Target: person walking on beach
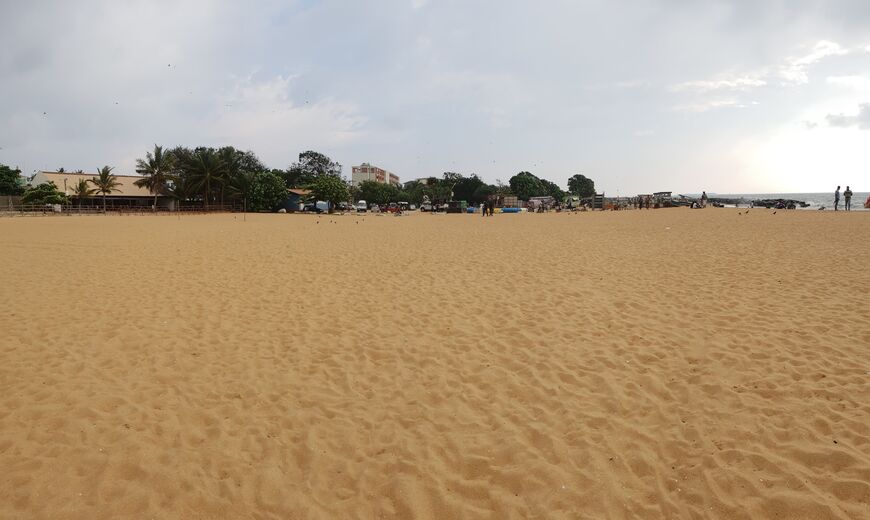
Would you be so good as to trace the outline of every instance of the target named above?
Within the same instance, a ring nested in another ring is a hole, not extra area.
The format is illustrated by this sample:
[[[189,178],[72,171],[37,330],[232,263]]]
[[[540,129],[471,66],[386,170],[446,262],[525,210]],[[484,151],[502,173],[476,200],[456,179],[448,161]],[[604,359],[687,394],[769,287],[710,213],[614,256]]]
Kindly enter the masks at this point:
[[[707,201],[708,201],[708,197],[705,191],[702,191],[701,202],[701,206],[702,208],[706,207]]]
[[[845,203],[844,208],[845,206],[845,211],[850,211],[851,209],[851,202],[852,194],[853,194],[850,188],[851,187],[847,185],[846,189],[843,193],[844,201]]]
[[[840,196],[840,186],[838,185],[834,195],[834,211],[838,211],[838,207]]]
[[[481,214],[484,218],[486,215],[486,204],[485,202],[481,202],[480,207]]]

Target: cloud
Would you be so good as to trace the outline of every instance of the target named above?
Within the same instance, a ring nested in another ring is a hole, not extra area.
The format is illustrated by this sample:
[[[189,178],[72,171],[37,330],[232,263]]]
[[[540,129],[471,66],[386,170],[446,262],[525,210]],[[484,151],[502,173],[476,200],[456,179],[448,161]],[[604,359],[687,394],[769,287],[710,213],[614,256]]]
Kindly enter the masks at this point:
[[[830,76],[826,78],[826,83],[837,86],[861,91],[862,92],[870,92],[870,77],[853,75],[848,75],[844,76]]]
[[[233,144],[242,148],[255,150],[266,163],[277,164],[286,156],[287,142],[307,142],[313,147],[331,148],[345,145],[369,136],[370,132],[366,129],[367,119],[354,104],[329,98],[294,103],[290,96],[293,76],[278,76],[258,81],[250,77],[240,79],[222,98],[223,109],[216,118],[209,133],[211,140],[218,143]]]
[[[704,93],[721,90],[738,91],[746,91],[767,85],[767,81],[759,74],[736,76],[721,76],[715,79],[710,80],[690,81],[674,85],[669,88],[673,92],[679,92],[690,91]]]
[[[603,183],[641,191],[666,184],[678,190],[696,185],[695,171],[704,170],[722,188],[750,190],[752,181],[734,179],[735,161],[723,158],[733,140],[778,131],[784,121],[814,120],[826,127],[825,116],[868,101],[854,75],[867,68],[866,39],[870,8],[867,0],[839,0],[836,11],[820,0],[707,2],[648,0],[629,10],[613,2],[556,0],[539,9],[521,0],[440,1],[262,0],[255,9],[231,0],[155,0],[136,2],[42,0],[38,2],[3,2],[7,31],[0,31],[0,99],[16,101],[0,105],[0,162],[33,168],[87,168],[109,163],[126,173],[151,145],[232,145],[253,150],[270,167],[286,167],[301,150],[316,149],[347,165],[367,160],[388,165],[404,178],[423,177],[454,168],[474,171],[490,182],[538,164],[535,173],[564,185],[571,172],[583,167]],[[832,78],[783,94],[781,68],[788,72],[790,86],[812,77],[816,67]],[[732,117],[735,109],[752,106],[752,99],[764,104],[749,117]],[[817,41],[825,34],[837,34],[837,44]],[[854,49],[849,57],[832,59],[845,48]],[[34,34],[63,34],[63,38],[33,38]],[[640,138],[654,128],[656,138]],[[794,113],[815,106],[812,113]]]
[[[845,128],[856,127],[863,130],[870,130],[870,102],[859,105],[857,114],[851,115],[847,115],[842,113],[838,114],[827,114],[826,119],[829,126]]]
[[[779,70],[779,75],[782,80],[784,85],[798,85],[805,84],[810,80],[806,70],[809,66],[817,63],[826,57],[847,55],[850,52],[837,43],[825,40],[817,42],[810,52],[802,56],[790,58],[786,59],[786,64],[782,65]]]
[[[702,94],[719,91],[745,92],[761,87],[767,86],[771,77],[779,77],[783,86],[806,84],[809,80],[807,68],[830,56],[840,56],[848,54],[849,50],[837,43],[825,40],[821,40],[816,43],[810,52],[801,56],[786,58],[782,64],[775,68],[777,74],[773,74],[767,69],[753,73],[737,75],[729,72],[719,74],[712,79],[689,81],[673,85],[668,89],[672,92],[691,92]]]
[[[739,100],[732,98],[726,98],[724,99],[715,99],[675,106],[673,110],[684,112],[702,113],[718,109],[733,107],[743,107]]]

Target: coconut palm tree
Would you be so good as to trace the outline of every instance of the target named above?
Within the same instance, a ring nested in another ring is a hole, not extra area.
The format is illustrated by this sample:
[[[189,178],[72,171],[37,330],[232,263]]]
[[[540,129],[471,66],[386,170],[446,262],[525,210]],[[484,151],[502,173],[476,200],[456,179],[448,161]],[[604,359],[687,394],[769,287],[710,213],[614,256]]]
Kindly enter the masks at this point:
[[[154,194],[154,201],[153,210],[156,211],[158,195],[166,193],[169,182],[173,180],[174,157],[171,153],[164,152],[163,148],[155,144],[153,152],[146,152],[146,159],[137,159],[136,164],[136,172],[144,177],[133,182],[137,187],[144,187],[148,188],[150,192]]]
[[[218,149],[218,155],[224,166],[224,174],[221,182],[220,199],[223,206],[224,200],[225,189],[231,185],[235,179],[241,172],[240,152],[231,146],[227,146]]]
[[[245,209],[250,208],[250,199],[251,191],[260,172],[246,171],[241,171],[229,179],[227,186],[228,191],[231,197],[237,197],[243,200]]]
[[[179,203],[179,205],[189,200],[195,193],[191,182],[188,175],[177,175],[172,181],[168,187],[167,194]]]
[[[208,148],[198,148],[192,155],[185,167],[191,181],[193,189],[202,190],[203,196],[204,210],[208,209],[209,200],[212,195],[212,186],[223,181],[225,172],[225,165],[214,149]]]
[[[95,194],[96,190],[90,187],[89,180],[85,179],[80,179],[77,184],[73,185],[72,190],[72,195],[77,199],[78,203],[78,207],[81,208],[82,200],[91,196]]]
[[[101,193],[103,200],[103,206],[104,214],[106,211],[106,195],[110,193],[119,191],[120,182],[118,181],[116,176],[111,173],[113,167],[105,166],[102,168],[98,169],[97,177],[92,178],[89,182],[95,185],[95,193]]]

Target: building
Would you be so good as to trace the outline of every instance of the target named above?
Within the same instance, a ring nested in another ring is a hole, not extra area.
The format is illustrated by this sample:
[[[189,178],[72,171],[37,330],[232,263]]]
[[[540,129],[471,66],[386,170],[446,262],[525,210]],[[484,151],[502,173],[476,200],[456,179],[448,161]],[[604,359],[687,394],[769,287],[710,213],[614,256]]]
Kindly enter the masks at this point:
[[[144,177],[138,175],[115,175],[118,185],[115,192],[106,194],[106,201],[107,207],[145,207],[150,208],[154,203],[154,195],[148,188],[135,186],[134,182]],[[82,180],[89,180],[97,177],[97,173],[83,173],[39,171],[29,183],[33,186],[53,181],[59,190],[69,196],[74,196],[74,187]],[[170,197],[158,194],[157,201],[158,207],[174,208],[174,202]],[[102,194],[96,194],[80,202],[85,206],[94,205],[102,206]]]
[[[400,180],[398,176],[388,171],[368,163],[362,163],[361,165],[352,167],[352,185],[357,186],[363,182],[368,181],[372,181],[382,183],[388,183],[397,186],[401,185]]]
[[[291,188],[287,190],[288,194],[288,197],[281,206],[288,212],[301,211],[304,204],[310,194],[310,190],[304,189]]]

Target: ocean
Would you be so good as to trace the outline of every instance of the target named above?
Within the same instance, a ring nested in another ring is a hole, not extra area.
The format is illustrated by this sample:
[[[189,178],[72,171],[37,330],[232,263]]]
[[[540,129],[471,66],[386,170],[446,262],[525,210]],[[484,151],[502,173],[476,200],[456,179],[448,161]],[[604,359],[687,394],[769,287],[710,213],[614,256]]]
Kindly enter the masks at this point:
[[[834,198],[833,191],[825,193],[778,193],[756,194],[732,194],[708,193],[708,197],[715,198],[743,198],[748,202],[753,200],[766,199],[789,199],[808,202],[810,206],[806,208],[797,208],[805,210],[818,210],[823,207],[827,210],[833,210],[833,202]],[[857,211],[867,211],[864,207],[864,203],[870,195],[870,192],[861,192],[853,191],[852,204],[852,210]],[[841,193],[840,204],[839,208],[842,210],[844,206],[844,200]]]

